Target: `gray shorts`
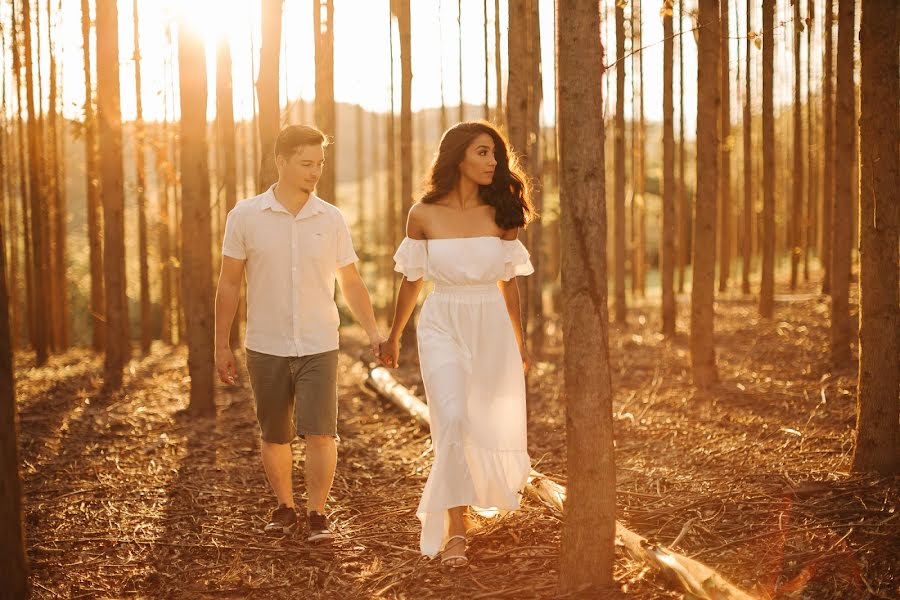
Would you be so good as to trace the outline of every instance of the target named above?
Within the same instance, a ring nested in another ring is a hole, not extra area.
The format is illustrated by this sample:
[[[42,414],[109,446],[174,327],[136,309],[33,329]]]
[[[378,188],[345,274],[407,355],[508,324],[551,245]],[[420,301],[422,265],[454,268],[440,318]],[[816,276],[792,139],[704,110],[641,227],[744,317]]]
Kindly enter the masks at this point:
[[[266,354],[246,349],[247,366],[256,406],[257,418],[263,440],[270,443],[288,444],[297,436],[314,435],[337,436],[337,378],[338,350],[299,357],[283,357]]]

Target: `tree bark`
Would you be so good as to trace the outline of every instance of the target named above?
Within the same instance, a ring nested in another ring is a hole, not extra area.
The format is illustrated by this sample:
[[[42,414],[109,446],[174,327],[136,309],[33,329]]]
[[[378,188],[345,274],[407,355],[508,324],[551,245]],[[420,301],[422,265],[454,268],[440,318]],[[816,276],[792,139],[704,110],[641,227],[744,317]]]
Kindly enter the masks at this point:
[[[752,266],[752,224],[754,213],[753,191],[755,187],[752,165],[752,125],[751,102],[752,95],[751,56],[751,42],[748,38],[745,42],[745,93],[743,111],[743,166],[744,184],[743,191],[744,209],[742,244],[742,294],[750,294],[750,274]],[[752,8],[751,0],[746,0],[746,28],[748,32],[752,30],[750,17]]]
[[[854,183],[852,172],[853,157],[855,144],[854,129],[856,123],[853,72],[854,18],[855,0],[839,0],[838,13],[838,41],[836,69],[835,144],[834,195],[832,231],[831,306],[831,361],[834,366],[847,366],[851,360],[851,344],[852,327],[849,310],[849,289],[851,270],[852,206],[852,187]]]
[[[222,157],[222,178],[221,185],[225,193],[225,213],[230,212],[237,203],[237,182],[236,135],[233,104],[232,75],[232,62],[229,44],[227,39],[223,38],[218,43],[217,52],[216,75],[216,123],[219,146],[219,152]],[[243,312],[239,309],[231,329],[229,342],[232,348],[240,347],[240,331]]]
[[[832,212],[834,200],[834,180],[833,176],[835,151],[834,144],[833,67],[834,60],[833,51],[833,0],[825,0],[825,7],[823,15],[824,40],[822,100],[823,146],[823,161],[822,238],[822,253],[820,258],[823,270],[822,294],[831,294],[831,253]]]
[[[816,129],[813,125],[814,121],[815,105],[813,99],[812,58],[813,54],[812,38],[815,4],[814,0],[807,0],[807,21],[806,25],[807,45],[806,77],[807,85],[806,109],[807,153],[807,217],[805,223],[805,238],[803,260],[803,271],[804,281],[808,282],[810,278],[809,261],[816,244],[818,189],[817,157],[818,149],[816,142]]]
[[[81,14],[85,91],[85,115],[84,128],[86,179],[86,203],[91,289],[89,306],[90,314],[92,348],[98,352],[104,349],[104,337],[105,305],[103,276],[102,217],[102,207],[100,201],[100,179],[97,150],[97,124],[94,109],[94,95],[92,87],[90,40],[91,21],[89,0],[81,0]]]
[[[674,58],[673,21],[674,0],[665,0],[663,7],[663,25],[664,31],[663,58],[663,165],[662,198],[662,226],[660,263],[662,302],[662,333],[667,336],[674,336],[676,329],[676,304],[674,291],[675,239],[676,222],[675,217],[675,153],[673,120],[674,116],[673,95],[673,62]]]
[[[136,117],[134,126],[135,140],[135,161],[137,193],[139,257],[141,349],[144,354],[149,353],[152,340],[151,307],[149,279],[147,205],[145,175],[145,131],[142,108],[141,61],[139,38],[139,15],[138,0],[133,0],[133,24],[135,76]]]
[[[895,474],[900,472],[900,400],[900,367],[897,359],[900,354],[900,275],[898,271],[898,243],[900,239],[900,195],[897,184],[900,179],[900,161],[897,150],[900,133],[897,105],[900,89],[898,54],[900,6],[891,0],[862,0],[861,30],[861,80],[860,147],[861,152],[860,213],[860,320],[859,333],[860,353],[858,383],[856,443],[853,459],[853,470]]]
[[[8,316],[9,300],[8,289],[5,277],[0,277],[0,525],[0,555],[4,556],[0,564],[0,579],[3,583],[5,596],[11,598],[28,598],[30,594],[29,568],[26,551],[22,503],[22,490],[19,467],[15,388],[10,326]],[[0,226],[0,274],[6,272],[5,230]]]
[[[730,57],[730,41],[728,36],[729,22],[729,0],[721,0],[720,7],[721,35],[720,82],[721,80],[720,143],[719,205],[720,215],[719,232],[719,293],[727,290],[730,275],[731,255],[731,222],[732,218],[731,179],[731,132]]]
[[[502,130],[505,126],[505,114],[502,90],[502,72],[501,49],[500,14],[500,0],[494,0],[494,47],[495,55],[494,59],[495,65],[496,93],[496,105],[495,122]]]
[[[334,96],[334,0],[314,0],[315,54],[315,73],[316,77],[315,102],[315,118],[317,126],[329,136],[337,136],[336,110]],[[336,170],[339,161],[333,159],[323,171],[317,187],[317,195],[332,203],[337,205]],[[324,12],[325,19],[321,20]]]
[[[214,390],[214,318],[212,276],[210,194],[206,117],[207,95],[206,63],[203,42],[182,24],[178,34],[178,54],[181,116],[181,129],[182,223],[182,276],[181,281],[185,315],[191,316],[186,321],[186,336],[188,348],[188,368],[191,381],[189,411],[194,415],[209,416],[215,415]]]
[[[614,137],[614,248],[615,264],[614,269],[615,319],[618,324],[625,324],[627,317],[626,283],[625,278],[626,255],[625,228],[625,116],[625,45],[624,4],[616,2],[615,9],[616,48],[616,107]]]
[[[801,255],[804,254],[802,235],[804,222],[803,212],[804,166],[803,129],[801,95],[801,63],[800,58],[802,29],[803,25],[801,20],[800,5],[799,1],[794,1],[793,7],[794,92],[793,99],[793,167],[791,175],[792,187],[791,234],[791,264],[790,287],[791,291],[796,290],[798,281]]]
[[[282,8],[283,0],[262,0],[262,38],[260,51],[259,72],[256,82],[256,93],[259,104],[258,126],[260,145],[259,170],[257,192],[261,193],[267,190],[278,178],[274,160],[274,148],[275,140],[280,130],[279,84],[279,61],[282,31]]]
[[[774,59],[774,0],[763,0],[762,28],[763,44],[763,97],[762,101],[763,139],[763,251],[759,308],[760,316],[764,318],[772,318],[774,311],[774,265],[775,243],[775,158],[773,81]]]
[[[686,168],[685,137],[684,92],[684,33],[683,29],[684,9],[684,0],[679,0],[679,25],[678,34],[679,58],[679,168],[677,200],[678,214],[678,243],[678,293],[684,292],[686,266],[690,255],[690,248],[688,240],[690,213],[687,201],[685,172]]]
[[[615,520],[615,469],[612,423],[612,398],[608,340],[605,181],[604,164],[604,126],[601,113],[603,64],[597,4],[590,2],[559,2],[556,6],[558,25],[556,32],[558,131],[557,146],[560,150],[560,206],[563,232],[562,275],[565,393],[567,398],[568,492],[565,500],[558,591],[562,595],[592,586],[596,591],[613,583]]]
[[[29,312],[32,316],[32,343],[34,347],[36,364],[40,366],[45,365],[48,358],[48,344],[47,313],[46,309],[48,295],[45,285],[47,279],[46,242],[43,216],[46,216],[46,202],[44,198],[44,188],[40,170],[41,151],[40,146],[39,115],[35,105],[35,95],[34,70],[32,62],[31,27],[31,17],[29,0],[23,0],[23,19],[22,24],[25,59],[24,63],[26,76],[26,96],[29,116],[27,124],[29,179],[29,194],[31,249],[32,292]]]
[[[691,297],[690,349],[693,383],[697,388],[707,388],[718,380],[714,343],[714,299],[716,232],[716,202],[718,183],[718,163],[719,141],[716,121],[719,115],[721,86],[719,65],[720,41],[719,0],[700,0],[699,4],[698,69],[697,87],[698,91],[696,144],[697,148],[697,190],[694,217],[695,237],[693,247],[693,279]]]

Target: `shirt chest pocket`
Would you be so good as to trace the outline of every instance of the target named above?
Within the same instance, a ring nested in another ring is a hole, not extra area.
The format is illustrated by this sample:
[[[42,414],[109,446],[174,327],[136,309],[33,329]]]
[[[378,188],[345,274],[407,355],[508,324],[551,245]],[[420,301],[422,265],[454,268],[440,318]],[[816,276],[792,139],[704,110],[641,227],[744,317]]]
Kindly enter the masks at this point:
[[[311,226],[309,227],[302,227],[300,233],[300,243],[301,251],[305,256],[322,264],[334,262],[336,250],[335,245],[335,237],[326,228],[317,226]]]

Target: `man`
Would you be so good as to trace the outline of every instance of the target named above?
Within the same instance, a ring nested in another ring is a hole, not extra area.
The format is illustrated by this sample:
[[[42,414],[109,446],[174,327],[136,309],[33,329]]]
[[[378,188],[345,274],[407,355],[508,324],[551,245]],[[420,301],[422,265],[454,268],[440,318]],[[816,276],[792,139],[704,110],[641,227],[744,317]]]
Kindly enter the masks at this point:
[[[261,445],[263,466],[278,503],[264,530],[285,535],[296,528],[298,519],[293,498],[291,442],[298,434],[306,440],[305,474],[307,489],[308,542],[330,541],[334,535],[325,515],[325,503],[333,482],[336,465],[337,379],[339,314],[334,299],[335,278],[339,283],[347,305],[367,333],[376,356],[382,337],[378,331],[370,297],[354,263],[358,261],[345,220],[339,210],[316,196],[313,191],[324,169],[325,134],[310,126],[288,126],[277,135],[274,151],[279,180],[264,193],[239,203],[228,215],[223,244],[223,257],[216,298],[216,367],[223,382],[233,384],[237,373],[235,359],[228,342],[245,268],[247,276],[247,322],[245,342],[248,369],[262,441]]]

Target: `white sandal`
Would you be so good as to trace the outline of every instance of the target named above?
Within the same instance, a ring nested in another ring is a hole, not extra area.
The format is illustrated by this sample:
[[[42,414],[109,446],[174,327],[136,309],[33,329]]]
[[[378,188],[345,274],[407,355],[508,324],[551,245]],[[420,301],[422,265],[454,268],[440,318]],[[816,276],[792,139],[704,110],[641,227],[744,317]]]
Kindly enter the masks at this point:
[[[450,537],[445,544],[442,553],[441,564],[450,566],[452,568],[461,568],[468,565],[468,559],[465,555],[443,556],[443,554],[451,544],[453,542],[457,540],[462,540],[463,544],[465,544],[466,539],[465,535],[456,535]]]

